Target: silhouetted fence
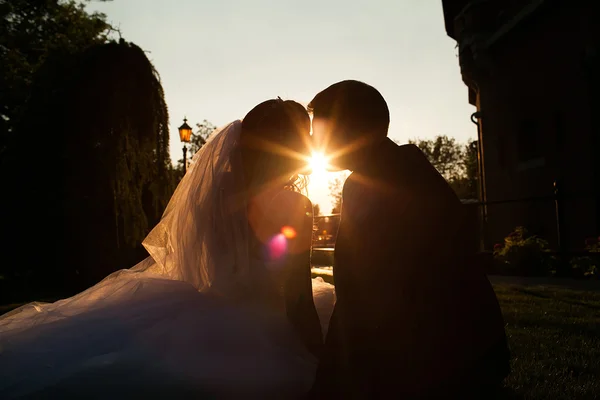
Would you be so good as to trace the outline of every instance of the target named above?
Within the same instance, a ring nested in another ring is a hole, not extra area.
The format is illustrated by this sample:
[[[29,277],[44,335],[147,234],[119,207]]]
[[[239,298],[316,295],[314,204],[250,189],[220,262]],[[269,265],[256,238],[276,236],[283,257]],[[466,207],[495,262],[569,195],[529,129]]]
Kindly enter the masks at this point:
[[[542,238],[554,243],[552,253],[557,256],[559,263],[558,269],[564,271],[569,268],[569,261],[571,257],[587,254],[587,251],[577,249],[572,243],[571,236],[576,236],[580,226],[570,226],[568,231],[566,217],[567,203],[583,199],[594,200],[597,209],[598,199],[597,193],[590,191],[576,192],[564,190],[560,181],[554,181],[552,190],[546,195],[502,200],[486,201],[464,201],[465,207],[471,207],[473,211],[468,214],[472,228],[471,245],[481,252],[490,254],[494,245],[488,236],[493,227],[489,226],[489,216],[498,213],[498,207],[514,204],[520,204],[529,203],[534,205],[536,209],[541,209],[546,212],[542,225],[555,228],[547,232],[549,234]],[[524,221],[511,228],[521,225],[528,229],[526,217]],[[576,209],[572,206],[570,212]],[[497,224],[498,217],[494,216]],[[552,210],[552,215],[547,214]],[[505,237],[511,232],[506,232]]]
[[[565,209],[568,202],[577,199],[591,199],[597,202],[598,196],[593,192],[566,192],[559,181],[555,181],[552,188],[548,188],[548,195],[488,201],[483,202],[476,200],[462,200],[464,206],[471,210],[467,211],[469,241],[474,253],[487,254],[488,262],[492,262],[491,256],[494,243],[488,236],[490,230],[488,224],[488,216],[498,212],[500,207],[517,204],[531,203],[534,210],[542,209],[543,215],[541,224],[550,228],[541,237],[553,244],[551,253],[555,255],[559,261],[559,269],[568,270],[570,257],[588,254],[583,250],[578,250],[570,244],[566,227]],[[313,232],[313,258],[316,264],[325,265],[331,262],[339,224],[340,214],[315,217]],[[528,228],[527,217],[508,229],[513,229],[520,225]],[[503,234],[502,238],[507,236],[512,230],[506,230]],[[577,231],[577,227],[571,227],[570,232]],[[494,240],[501,240],[497,236]],[[495,235],[498,236],[498,228]]]
[[[315,216],[313,220],[313,248],[333,248],[335,245],[340,218],[340,213],[328,215]]]

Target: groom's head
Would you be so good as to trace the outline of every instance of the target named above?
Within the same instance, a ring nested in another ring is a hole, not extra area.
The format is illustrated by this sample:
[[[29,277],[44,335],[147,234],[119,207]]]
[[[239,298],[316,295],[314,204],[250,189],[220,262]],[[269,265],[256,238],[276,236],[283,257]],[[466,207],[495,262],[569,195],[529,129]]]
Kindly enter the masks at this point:
[[[354,170],[367,156],[372,148],[384,140],[387,136],[389,121],[389,110],[386,102],[380,92],[371,86],[359,81],[347,80],[334,84],[317,94],[308,106],[308,110],[313,114],[313,138],[315,142],[315,147],[329,156],[331,165],[338,169],[347,169]]]

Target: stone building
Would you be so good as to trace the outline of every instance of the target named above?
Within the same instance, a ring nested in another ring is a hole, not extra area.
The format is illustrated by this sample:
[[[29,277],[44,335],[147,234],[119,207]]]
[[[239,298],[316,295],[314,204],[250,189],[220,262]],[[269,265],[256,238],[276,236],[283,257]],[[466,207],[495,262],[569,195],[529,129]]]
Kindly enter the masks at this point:
[[[576,0],[490,0],[484,1],[442,0],[447,35],[456,40],[463,83],[467,86],[465,100],[478,108],[472,119],[478,126],[478,133],[481,185],[480,198],[485,204],[482,228],[486,250],[490,249],[517,226],[521,225],[548,240],[556,248],[560,232],[562,245],[569,250],[582,249],[585,237],[600,235],[600,203],[596,191],[600,184],[600,168],[596,155],[599,150],[599,100],[598,96],[600,64],[598,60],[600,27],[599,14],[600,2]],[[556,204],[553,196],[555,180],[559,180],[561,229],[557,228]],[[506,200],[518,200],[513,202],[497,203]]]

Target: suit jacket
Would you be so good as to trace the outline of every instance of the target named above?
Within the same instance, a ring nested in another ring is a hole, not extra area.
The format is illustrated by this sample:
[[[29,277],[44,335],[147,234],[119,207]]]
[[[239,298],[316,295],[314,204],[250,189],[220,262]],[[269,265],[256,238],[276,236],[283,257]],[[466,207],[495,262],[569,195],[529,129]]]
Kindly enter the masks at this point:
[[[493,290],[482,270],[472,263],[472,255],[467,252],[463,206],[448,184],[415,145],[398,146],[387,139],[364,168],[351,174],[344,185],[342,212],[335,252],[334,277],[337,299],[315,385],[315,392],[338,398],[364,398],[385,397],[391,394],[414,397],[470,379],[485,380],[491,373],[477,365],[494,346],[506,347],[503,319]]]

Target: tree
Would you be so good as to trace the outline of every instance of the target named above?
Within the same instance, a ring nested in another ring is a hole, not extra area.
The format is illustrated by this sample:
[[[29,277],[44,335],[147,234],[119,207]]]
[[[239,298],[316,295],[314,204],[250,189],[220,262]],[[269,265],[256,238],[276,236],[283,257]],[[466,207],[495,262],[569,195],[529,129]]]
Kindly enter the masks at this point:
[[[5,212],[6,229],[0,230],[6,255],[11,247],[32,240],[36,251],[17,254],[13,261],[3,263],[1,267],[14,268],[13,275],[29,270],[35,276],[38,289],[53,290],[54,294],[69,295],[95,282],[114,270],[132,266],[146,256],[141,241],[160,218],[173,190],[169,150],[168,113],[159,76],[141,48],[124,40],[91,46],[75,54],[52,53],[38,70],[31,85],[30,96],[23,110],[24,116],[14,128],[15,135],[26,136],[35,146],[30,147],[28,162],[22,164],[22,144],[9,141],[2,171],[5,191],[16,195],[3,198],[0,210]],[[44,263],[40,261],[36,254],[44,254]]]
[[[187,144],[188,150],[188,160],[192,158],[204,145],[210,136],[217,128],[215,125],[205,119],[202,123],[196,123],[197,132],[193,133],[190,139],[190,143]],[[177,168],[182,174],[183,170],[183,157],[177,161]]]
[[[336,214],[341,212],[342,202],[342,194],[343,186],[345,181],[349,175],[348,171],[341,173],[332,180],[329,181],[329,186],[330,196],[332,199],[333,206],[331,212],[332,214]]]
[[[409,143],[414,144],[419,147],[430,162],[448,182],[460,199],[478,198],[478,172],[477,149],[477,141],[472,141],[466,145],[459,143],[454,139],[444,136],[438,136],[431,140],[427,139],[418,139],[410,140]],[[329,184],[330,196],[333,201],[333,206],[332,213],[338,213],[341,209],[343,184],[348,175],[333,179]],[[392,139],[396,144],[400,144],[397,139]]]
[[[87,13],[83,4],[74,1],[46,0],[12,0],[0,2],[0,88],[0,156],[14,133],[15,127],[23,117],[26,104],[31,95],[32,84],[39,69],[50,56],[57,53],[66,54],[73,54],[97,44],[105,43],[114,29],[105,21],[105,15],[98,13]]]
[[[477,146],[477,141],[473,141],[463,147],[460,167],[462,170],[460,175],[452,178],[449,183],[459,198],[464,199],[476,199],[479,197],[478,190],[478,169]]]
[[[433,140],[422,139],[410,140],[409,143],[414,144],[420,148],[430,162],[440,173],[447,181],[451,181],[462,176],[464,172],[463,164],[463,148],[454,138],[450,138],[445,135],[435,137]]]
[[[318,216],[320,215],[320,208],[319,204],[314,204],[313,207],[313,216],[317,217]]]
[[[471,141],[469,144],[465,145],[463,156],[463,160],[465,176],[463,179],[464,181],[462,196],[457,192],[461,198],[470,198],[475,199],[479,197],[479,192],[478,194],[479,187],[478,164],[478,141]]]
[[[427,139],[422,139],[410,140],[409,143],[414,144],[419,147],[430,162],[448,182],[460,198],[477,198],[477,142],[472,142],[466,145],[460,144],[456,140],[445,135],[440,135],[431,140]]]

